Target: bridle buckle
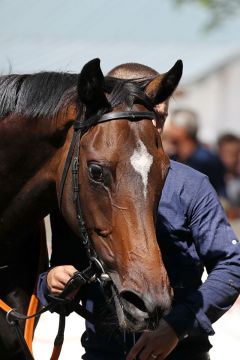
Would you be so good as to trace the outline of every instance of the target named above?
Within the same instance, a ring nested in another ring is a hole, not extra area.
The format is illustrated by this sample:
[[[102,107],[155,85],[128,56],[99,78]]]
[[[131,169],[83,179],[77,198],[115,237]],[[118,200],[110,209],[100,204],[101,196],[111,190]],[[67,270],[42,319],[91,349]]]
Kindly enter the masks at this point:
[[[100,272],[100,274],[98,276],[99,279],[105,282],[108,281],[112,280],[111,279],[110,277],[105,271],[102,264],[101,264],[100,260],[93,256],[90,259],[95,265],[97,268],[98,272]]]

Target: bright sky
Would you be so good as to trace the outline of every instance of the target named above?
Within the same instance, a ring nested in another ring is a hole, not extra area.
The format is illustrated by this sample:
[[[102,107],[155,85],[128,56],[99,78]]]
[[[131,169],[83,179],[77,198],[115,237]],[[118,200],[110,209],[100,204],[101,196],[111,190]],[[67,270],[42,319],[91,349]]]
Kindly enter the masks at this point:
[[[40,0],[0,0],[0,72],[8,72],[11,66],[12,71],[25,72],[36,71],[45,69],[78,71],[85,62],[96,56],[102,59],[103,70],[107,70],[111,67],[123,62],[132,61],[143,62],[160,70],[167,70],[176,59],[182,58],[186,66],[185,74],[186,78],[191,78],[236,52],[240,51],[240,17],[229,19],[225,25],[209,34],[205,34],[202,30],[204,24],[210,14],[195,5],[187,5],[180,8],[175,6],[171,0]]]

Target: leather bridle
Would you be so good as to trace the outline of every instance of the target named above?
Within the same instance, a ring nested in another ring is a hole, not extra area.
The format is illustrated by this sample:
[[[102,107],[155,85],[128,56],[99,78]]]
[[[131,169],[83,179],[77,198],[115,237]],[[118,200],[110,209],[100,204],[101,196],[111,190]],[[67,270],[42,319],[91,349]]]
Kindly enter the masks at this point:
[[[80,142],[82,136],[89,128],[98,124],[115,120],[121,120],[125,119],[129,121],[134,122],[145,119],[151,120],[156,119],[156,114],[152,111],[125,111],[121,112],[111,112],[104,114],[100,117],[94,117],[84,120],[82,116],[78,116],[74,123],[74,132],[65,163],[60,183],[59,196],[59,206],[60,212],[62,207],[63,193],[66,180],[72,162],[72,188],[74,196],[73,201],[74,199],[77,220],[79,228],[79,232],[86,250],[90,263],[90,267],[93,262],[96,270],[96,264],[101,273],[102,277],[107,278],[107,275],[104,270],[104,267],[98,258],[92,246],[85,223],[81,207],[80,200],[79,171]]]
[[[126,111],[122,112],[112,112],[104,114],[100,118],[96,117],[92,117],[84,121],[80,114],[74,122],[73,129],[74,127],[74,132],[65,163],[60,183],[59,198],[59,208],[61,212],[62,204],[63,192],[68,172],[70,167],[76,145],[79,151],[80,145],[80,141],[83,134],[92,126],[102,123],[114,120],[120,120],[125,119],[129,121],[136,121],[144,119],[148,119],[152,120],[157,118],[156,113],[152,111],[143,111],[139,112],[135,111]],[[77,155],[77,159],[79,159],[79,152]]]

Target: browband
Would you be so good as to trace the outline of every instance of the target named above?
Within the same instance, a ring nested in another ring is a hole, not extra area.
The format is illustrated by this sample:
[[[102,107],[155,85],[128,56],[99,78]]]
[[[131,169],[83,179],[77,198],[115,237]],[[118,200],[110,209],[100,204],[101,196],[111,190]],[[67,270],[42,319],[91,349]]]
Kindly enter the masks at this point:
[[[75,121],[74,125],[74,129],[76,130],[85,129],[91,126],[98,125],[96,124],[107,122],[107,121],[125,119],[131,121],[136,121],[140,119],[156,119],[156,114],[152,111],[126,111],[122,112],[113,112],[107,113],[101,116],[99,119],[95,117],[90,118],[84,121],[78,120]]]
[[[129,120],[142,119],[144,118],[149,119],[154,119],[156,118],[156,114],[154,112],[148,111],[144,112],[130,111],[127,111],[123,112],[112,112],[104,114],[98,121],[98,123],[104,122],[116,119],[121,119],[125,118]]]

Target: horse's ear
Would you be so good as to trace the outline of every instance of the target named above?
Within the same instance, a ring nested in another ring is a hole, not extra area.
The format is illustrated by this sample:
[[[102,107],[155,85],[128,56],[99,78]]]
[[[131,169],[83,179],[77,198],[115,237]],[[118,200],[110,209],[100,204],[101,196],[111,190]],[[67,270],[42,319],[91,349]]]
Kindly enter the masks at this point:
[[[163,102],[169,98],[173,93],[177,86],[181,78],[183,69],[183,64],[181,60],[178,60],[172,68],[166,73],[158,76],[153,80],[150,82],[146,88],[146,92],[148,96],[150,96],[153,100],[154,104],[158,104]]]
[[[104,77],[100,67],[100,59],[96,58],[88,62],[83,68],[78,78],[78,100],[85,105],[92,108],[92,110],[97,110],[101,108],[106,105],[107,101],[106,97],[104,93]]]

